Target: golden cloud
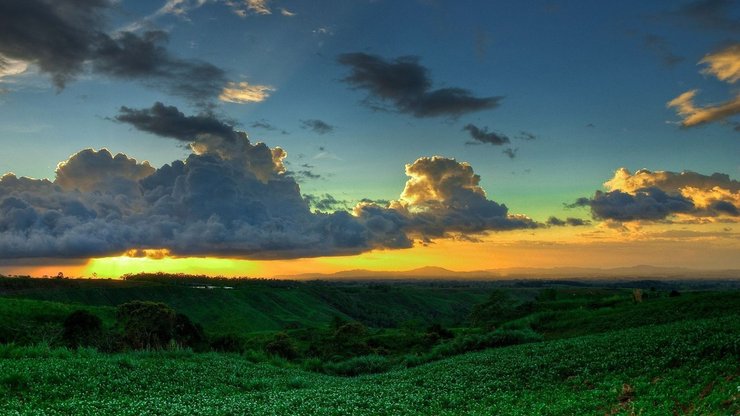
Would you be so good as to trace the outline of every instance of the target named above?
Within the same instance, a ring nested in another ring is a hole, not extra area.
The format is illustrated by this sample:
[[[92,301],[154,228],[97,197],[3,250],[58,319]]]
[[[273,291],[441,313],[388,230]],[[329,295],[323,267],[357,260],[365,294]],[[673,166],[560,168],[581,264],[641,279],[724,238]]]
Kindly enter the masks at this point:
[[[722,120],[734,115],[740,113],[740,94],[736,95],[733,99],[716,105],[702,106],[695,106],[694,99],[699,90],[691,90],[680,95],[668,103],[667,107],[672,108],[676,108],[677,113],[682,117],[681,125],[684,127],[691,127],[706,123]]]
[[[718,104],[702,106],[695,105],[694,99],[698,92],[697,88],[685,92],[667,103],[667,107],[676,109],[678,115],[682,117],[681,123],[682,127],[691,127],[711,122],[720,121],[740,113],[740,94],[729,100]],[[740,79],[740,43],[736,43],[716,52],[707,55],[698,63],[708,65],[701,73],[714,76],[723,82],[734,83]]]
[[[274,87],[263,85],[252,85],[247,82],[229,82],[227,85],[222,91],[219,97],[220,101],[242,104],[247,103],[260,102],[269,97],[271,91],[275,91]]]
[[[709,65],[702,72],[706,74],[712,75],[723,81],[734,83],[740,79],[740,44],[735,44],[716,52],[707,55],[698,63]]]

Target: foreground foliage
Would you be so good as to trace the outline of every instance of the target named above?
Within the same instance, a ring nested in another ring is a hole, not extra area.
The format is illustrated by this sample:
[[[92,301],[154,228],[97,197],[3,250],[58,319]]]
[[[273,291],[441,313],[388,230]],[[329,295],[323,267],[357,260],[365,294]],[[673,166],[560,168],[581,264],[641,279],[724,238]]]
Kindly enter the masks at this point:
[[[167,415],[284,414],[505,414],[509,415],[616,414],[664,415],[669,414],[738,414],[740,410],[740,316],[732,315],[722,318],[650,326],[595,335],[506,347],[461,355],[417,367],[374,375],[343,378],[254,363],[239,355],[214,353],[196,354],[186,351],[135,352],[107,355],[83,348],[76,351],[38,347],[0,346],[0,414]]]

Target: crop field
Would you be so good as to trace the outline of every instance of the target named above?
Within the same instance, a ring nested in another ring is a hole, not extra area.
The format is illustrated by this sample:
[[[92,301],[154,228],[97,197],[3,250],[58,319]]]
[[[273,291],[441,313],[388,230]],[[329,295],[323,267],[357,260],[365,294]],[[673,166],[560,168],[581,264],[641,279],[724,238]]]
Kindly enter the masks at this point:
[[[580,282],[521,283],[404,281],[390,282],[305,282],[202,279],[198,277],[157,275],[121,281],[0,278],[0,415],[347,415],[493,415],[740,415],[740,294],[731,283],[629,282],[611,284]]]
[[[136,352],[105,355],[94,351],[7,346],[0,348],[0,413],[10,415],[112,414],[117,415],[346,414],[505,414],[509,415],[616,414],[664,415],[669,414],[731,415],[740,413],[740,316],[732,315],[722,318],[682,322],[509,347],[470,353],[409,369],[396,370],[382,374],[347,378],[306,372],[286,364],[282,368],[266,363],[253,363],[240,355],[211,353],[197,354],[188,351]]]

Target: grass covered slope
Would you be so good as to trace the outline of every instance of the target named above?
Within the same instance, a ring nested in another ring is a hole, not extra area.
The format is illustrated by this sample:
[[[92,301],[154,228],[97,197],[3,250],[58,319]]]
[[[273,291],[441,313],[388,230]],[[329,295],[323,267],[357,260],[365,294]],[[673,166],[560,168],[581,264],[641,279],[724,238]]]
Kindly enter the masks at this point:
[[[12,278],[0,278],[0,297],[20,298],[89,306],[112,307],[135,300],[162,302],[183,313],[212,333],[243,333],[299,327],[323,327],[335,317],[360,321],[369,326],[378,327],[396,326],[404,321],[417,320],[425,324],[440,322],[446,325],[458,325],[466,319],[472,306],[487,298],[487,290],[462,286],[442,287],[431,285],[406,285],[400,286],[364,284],[324,284],[315,282],[276,281],[254,280],[246,281],[213,279],[200,282],[194,279],[160,279],[133,281],[30,279]],[[211,285],[214,289],[199,289],[199,285]]]
[[[172,352],[103,355],[86,349],[76,352],[5,346],[0,351],[0,382],[0,414],[222,415],[233,414],[386,414],[504,414],[508,415],[619,414],[663,415],[670,414],[737,414],[740,410],[740,315],[659,325],[490,350],[467,354],[410,369],[353,378],[340,378],[250,362],[237,355]]]

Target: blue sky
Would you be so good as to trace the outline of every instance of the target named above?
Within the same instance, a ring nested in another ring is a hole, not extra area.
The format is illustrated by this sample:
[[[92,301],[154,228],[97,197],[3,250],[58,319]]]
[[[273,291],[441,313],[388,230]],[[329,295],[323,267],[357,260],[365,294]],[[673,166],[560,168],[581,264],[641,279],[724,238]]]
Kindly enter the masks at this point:
[[[57,164],[84,148],[106,148],[158,167],[187,157],[191,149],[181,140],[163,138],[117,119],[121,107],[144,110],[157,102],[176,107],[185,115],[207,114],[247,132],[252,143],[260,141],[287,150],[287,171],[310,171],[310,175],[296,176],[303,194],[330,195],[350,208],[362,199],[395,200],[408,180],[403,167],[421,157],[438,155],[470,163],[488,197],[539,222],[550,216],[592,218],[587,208],[564,209],[564,205],[592,194],[619,169],[727,174],[732,181],[740,178],[740,146],[737,110],[694,126],[681,126],[682,116],[666,104],[685,92],[696,89],[695,106],[709,106],[731,101],[737,92],[735,83],[706,72],[705,55],[738,45],[740,7],[732,2],[709,0],[673,2],[485,1],[367,1],[190,0],[148,1],[122,0],[100,6],[100,31],[117,40],[126,31],[142,37],[149,30],[165,31],[169,38],[159,44],[179,60],[206,62],[223,70],[228,81],[265,87],[268,95],[257,102],[231,103],[216,99],[205,104],[165,89],[158,78],[118,76],[95,69],[94,57],[86,60],[60,90],[30,53],[17,55],[29,66],[24,72],[0,77],[0,172],[53,180]],[[339,62],[340,55],[362,53],[389,62],[412,55],[425,70],[432,89],[463,88],[473,97],[500,97],[498,105],[476,110],[420,117],[403,110],[364,87],[346,81],[354,68]],[[510,137],[505,145],[475,142],[463,127],[469,124]],[[306,120],[322,120],[332,131],[321,133],[304,126]],[[0,30],[0,56],[15,58],[2,43],[14,34]],[[368,96],[387,109],[381,112],[366,105]]]

